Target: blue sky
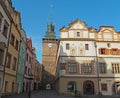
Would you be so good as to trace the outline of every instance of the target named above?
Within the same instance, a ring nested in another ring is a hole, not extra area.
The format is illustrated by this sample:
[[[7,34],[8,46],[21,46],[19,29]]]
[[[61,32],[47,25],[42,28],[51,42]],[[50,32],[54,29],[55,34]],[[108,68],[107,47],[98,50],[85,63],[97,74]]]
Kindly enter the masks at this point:
[[[53,24],[55,25],[55,29],[57,38],[59,38],[59,29],[65,25],[67,28],[69,24],[69,23],[77,19],[78,18],[82,21],[84,21],[87,25],[87,27],[91,27],[91,26],[97,29],[98,30],[100,26],[114,26],[114,27],[117,32],[120,31],[120,0],[12,0],[12,3],[16,10],[18,10],[21,14],[21,20],[22,26],[26,32],[27,36],[27,37],[31,37],[33,45],[36,49],[36,53],[38,61],[41,63],[42,63],[42,38],[44,37],[46,30],[46,25],[49,23],[50,19],[50,4],[52,4],[53,5],[52,10],[52,16]]]

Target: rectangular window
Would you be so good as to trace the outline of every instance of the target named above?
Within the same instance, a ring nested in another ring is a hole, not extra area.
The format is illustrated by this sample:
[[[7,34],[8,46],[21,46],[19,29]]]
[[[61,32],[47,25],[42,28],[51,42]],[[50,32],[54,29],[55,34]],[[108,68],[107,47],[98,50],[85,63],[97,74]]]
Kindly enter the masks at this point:
[[[7,21],[5,21],[3,29],[3,35],[7,38],[8,29],[8,25]]]
[[[101,54],[106,54],[106,52],[104,48],[102,49],[101,50]]]
[[[7,92],[9,91],[7,91],[8,89],[8,81],[5,81],[5,87],[4,91]]]
[[[107,84],[106,83],[102,83],[101,86],[101,90],[103,91],[107,91]]]
[[[77,32],[77,37],[80,37],[80,32]]]
[[[111,49],[112,53],[112,55],[117,55],[118,49]]]
[[[1,13],[0,14],[0,29],[1,31],[2,21],[3,17]]]
[[[27,76],[27,66],[25,66],[25,70],[24,71],[26,72],[24,72]]]
[[[87,74],[92,73],[92,65],[91,65],[88,63],[84,63],[83,67],[84,65],[84,73]]]
[[[18,50],[19,43],[18,40],[16,40],[15,49]]]
[[[87,44],[85,44],[85,50],[89,50],[89,45]]]
[[[77,71],[77,64],[74,62],[70,63],[68,63],[68,72],[72,73],[76,73]]]
[[[106,64],[104,63],[99,63],[99,67],[100,73],[106,73]]]
[[[7,55],[7,61],[6,65],[9,69],[10,68],[11,60],[11,54],[9,52]]]
[[[31,57],[29,57],[29,63],[31,63]]]
[[[0,65],[2,65],[4,56],[4,50],[0,49]]]
[[[14,45],[15,37],[12,33],[11,35],[10,42],[13,47]]]
[[[120,73],[120,64],[118,63],[112,63],[112,73]]]
[[[16,70],[17,59],[14,57],[13,61],[13,65],[12,69],[15,70]]]
[[[66,46],[66,50],[69,50],[69,43],[67,43]]]
[[[28,57],[28,53],[27,52],[26,60],[28,61],[29,55]]]

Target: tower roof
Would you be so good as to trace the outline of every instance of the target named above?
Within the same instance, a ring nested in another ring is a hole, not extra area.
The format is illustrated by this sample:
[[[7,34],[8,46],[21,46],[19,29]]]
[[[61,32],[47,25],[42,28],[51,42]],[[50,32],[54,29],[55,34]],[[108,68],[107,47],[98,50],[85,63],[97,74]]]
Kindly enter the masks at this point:
[[[55,39],[56,37],[55,30],[54,32],[55,27],[52,23],[52,5],[50,5],[50,11],[51,9],[50,18],[50,22],[47,26],[45,38],[50,39]]]

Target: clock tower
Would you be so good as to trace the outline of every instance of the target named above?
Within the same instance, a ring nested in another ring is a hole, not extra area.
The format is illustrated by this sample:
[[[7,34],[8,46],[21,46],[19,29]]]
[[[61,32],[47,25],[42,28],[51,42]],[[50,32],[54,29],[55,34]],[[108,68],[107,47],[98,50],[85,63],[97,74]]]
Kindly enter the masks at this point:
[[[42,58],[43,70],[42,79],[42,83],[43,89],[46,89],[48,85],[49,87],[50,85],[50,89],[54,89],[55,80],[56,64],[57,53],[58,45],[58,39],[56,39],[56,35],[54,29],[55,28],[53,24],[52,23],[52,19],[51,17],[50,22],[47,26],[47,28],[45,36],[42,40]]]

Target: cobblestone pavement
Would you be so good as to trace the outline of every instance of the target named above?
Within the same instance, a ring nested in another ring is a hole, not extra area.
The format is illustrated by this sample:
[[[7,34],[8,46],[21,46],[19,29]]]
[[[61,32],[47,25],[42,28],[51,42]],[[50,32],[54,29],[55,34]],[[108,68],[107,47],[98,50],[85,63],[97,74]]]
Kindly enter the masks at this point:
[[[60,95],[55,92],[55,91],[35,91],[31,93],[31,98],[120,98],[120,94],[118,97],[118,95],[110,96],[103,96],[89,95],[90,96],[85,95],[80,97],[75,97],[72,95]],[[27,93],[23,93],[21,94],[17,95],[19,94],[17,94],[9,96],[1,97],[4,98],[29,98]]]

